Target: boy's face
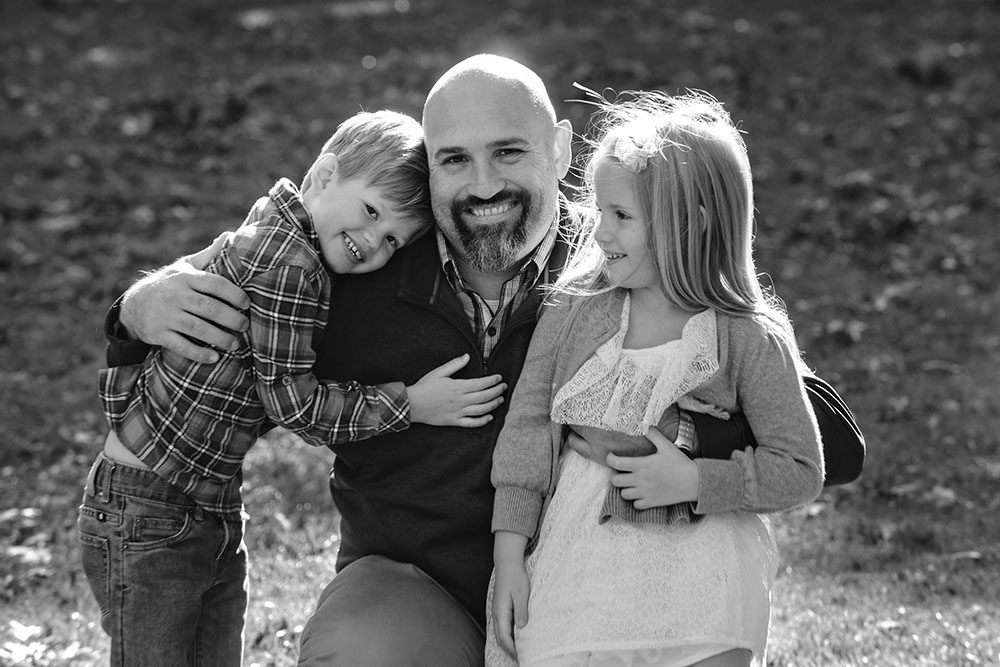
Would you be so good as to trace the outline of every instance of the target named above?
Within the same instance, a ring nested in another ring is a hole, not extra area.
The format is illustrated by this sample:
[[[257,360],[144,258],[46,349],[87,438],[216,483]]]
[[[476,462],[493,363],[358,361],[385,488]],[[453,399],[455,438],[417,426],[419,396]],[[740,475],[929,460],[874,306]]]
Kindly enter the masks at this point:
[[[403,216],[378,189],[370,185],[367,178],[361,177],[343,180],[333,176],[317,191],[304,192],[307,206],[314,220],[323,257],[336,274],[354,274],[374,271],[385,265],[395,251],[413,240],[427,225]]]

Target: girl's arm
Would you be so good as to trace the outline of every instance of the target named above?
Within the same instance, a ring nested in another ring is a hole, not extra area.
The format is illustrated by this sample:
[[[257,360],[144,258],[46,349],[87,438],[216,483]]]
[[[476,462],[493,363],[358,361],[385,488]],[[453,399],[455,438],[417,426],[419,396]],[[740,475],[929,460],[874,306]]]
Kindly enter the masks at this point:
[[[553,441],[550,416],[558,342],[569,307],[549,305],[544,307],[527,352],[523,368],[512,395],[510,407],[494,450],[491,480],[496,490],[492,527],[493,531],[510,531],[530,538],[535,534],[545,495],[548,491],[560,443]]]
[[[730,343],[733,369],[730,375],[736,386],[736,395],[752,431],[758,440],[758,447],[734,451],[728,460],[701,458],[694,461],[698,468],[699,485],[696,512],[703,513],[737,510],[762,512],[783,510],[812,500],[821,492],[824,476],[824,467],[818,426],[800,375],[794,343],[753,321],[741,319],[733,321]]]
[[[491,611],[494,622],[494,632],[499,645],[512,657],[516,657],[514,642],[514,627],[523,628],[529,618],[527,606],[530,588],[524,564],[524,553],[526,548],[527,538],[517,533],[506,531],[497,531],[495,535],[494,555],[495,569],[495,584]]]

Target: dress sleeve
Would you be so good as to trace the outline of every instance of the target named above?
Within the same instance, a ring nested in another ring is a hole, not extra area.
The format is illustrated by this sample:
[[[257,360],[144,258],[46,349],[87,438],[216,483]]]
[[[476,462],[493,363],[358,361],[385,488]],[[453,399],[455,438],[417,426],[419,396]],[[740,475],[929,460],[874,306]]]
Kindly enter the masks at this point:
[[[270,419],[300,436],[311,445],[326,446],[368,438],[375,435],[399,431],[409,427],[409,405],[405,388],[401,381],[369,386],[353,381],[319,380],[312,371],[316,356],[312,343],[321,296],[319,286],[309,279],[302,267],[284,266],[251,276],[243,287],[251,301],[249,334],[258,394]]]
[[[546,494],[549,488],[560,443],[553,441],[550,414],[559,337],[570,309],[568,305],[552,305],[544,308],[528,349],[524,365],[511,399],[511,404],[494,451],[491,481],[496,489],[492,529],[516,532],[530,538],[535,534]]]
[[[760,512],[780,511],[811,501],[821,492],[824,475],[824,466],[816,417],[807,397],[797,363],[797,352],[783,336],[767,330],[761,325],[745,320],[747,326],[739,331],[739,358],[732,359],[738,401],[759,446],[736,450],[728,460],[696,458],[700,480],[696,512],[701,514],[733,510]]]

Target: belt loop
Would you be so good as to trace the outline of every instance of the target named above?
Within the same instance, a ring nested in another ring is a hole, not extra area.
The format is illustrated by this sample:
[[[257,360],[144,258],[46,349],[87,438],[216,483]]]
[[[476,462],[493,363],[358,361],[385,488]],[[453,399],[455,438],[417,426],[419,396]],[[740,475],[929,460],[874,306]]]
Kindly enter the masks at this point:
[[[86,480],[85,491],[85,495],[90,498],[96,494],[95,483],[99,468],[100,468],[104,465],[105,459],[103,453],[100,453],[90,469]]]
[[[107,461],[106,470],[105,474],[99,477],[97,481],[100,487],[97,494],[98,500],[105,503],[110,501],[112,478],[116,471],[117,465],[116,461]]]

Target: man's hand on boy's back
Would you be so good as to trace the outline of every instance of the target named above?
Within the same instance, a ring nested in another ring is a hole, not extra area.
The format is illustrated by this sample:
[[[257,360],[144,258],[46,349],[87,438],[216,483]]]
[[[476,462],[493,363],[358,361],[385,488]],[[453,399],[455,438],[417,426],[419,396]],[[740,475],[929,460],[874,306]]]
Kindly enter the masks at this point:
[[[490,413],[503,402],[503,394],[507,387],[500,375],[492,375],[480,378],[457,379],[450,377],[469,362],[469,354],[464,354],[430,371],[414,384],[407,387],[411,422],[442,426],[456,426],[473,428],[485,425],[494,418]]]
[[[249,299],[243,291],[227,280],[203,271],[217,255],[231,232],[224,232],[207,248],[178,260],[144,277],[129,288],[122,299],[120,320],[132,336],[148,344],[161,346],[195,362],[213,363],[219,359],[215,349],[228,349],[237,342],[232,332],[244,330],[250,323],[240,311],[249,307]]]

